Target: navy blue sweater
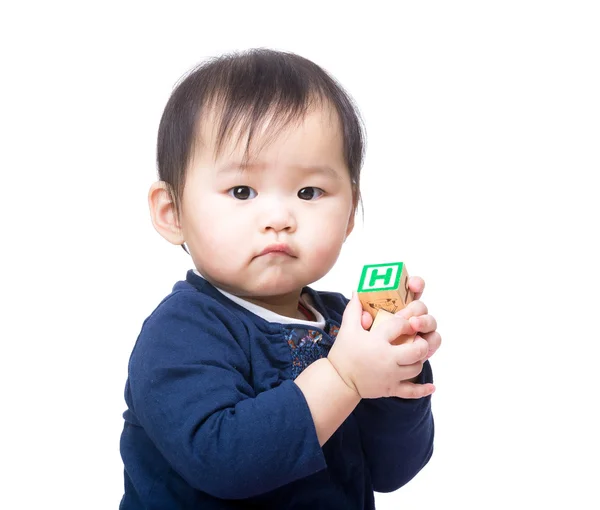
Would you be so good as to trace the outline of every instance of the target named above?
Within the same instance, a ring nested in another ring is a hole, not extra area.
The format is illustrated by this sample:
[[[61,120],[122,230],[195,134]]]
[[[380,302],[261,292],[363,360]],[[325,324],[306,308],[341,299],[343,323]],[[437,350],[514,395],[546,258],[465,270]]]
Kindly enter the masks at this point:
[[[143,509],[242,509],[262,508],[285,509],[374,509],[374,492],[389,492],[398,489],[418,473],[432,456],[434,429],[429,397],[411,401],[397,398],[364,399],[322,448],[319,444],[315,427],[305,398],[293,378],[315,360],[326,356],[336,336],[347,301],[343,295],[305,289],[327,322],[323,329],[269,322],[233,302],[191,270],[184,281],[177,282],[172,291],[144,322],[130,359],[125,394],[127,407],[120,446],[125,472],[125,491],[120,508],[124,510]],[[426,361],[420,382],[432,382],[431,366]]]

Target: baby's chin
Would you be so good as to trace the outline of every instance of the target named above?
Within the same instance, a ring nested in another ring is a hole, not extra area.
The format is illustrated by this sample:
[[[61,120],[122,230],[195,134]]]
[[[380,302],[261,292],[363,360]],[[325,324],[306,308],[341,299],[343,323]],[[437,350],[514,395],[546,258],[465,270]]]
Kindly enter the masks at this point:
[[[234,281],[227,279],[220,281],[217,279],[213,280],[207,278],[211,283],[225,291],[242,298],[255,298],[253,299],[282,297],[300,293],[305,286],[310,285],[313,280],[304,279],[281,274],[276,276],[270,275],[255,279],[248,278],[240,280]]]

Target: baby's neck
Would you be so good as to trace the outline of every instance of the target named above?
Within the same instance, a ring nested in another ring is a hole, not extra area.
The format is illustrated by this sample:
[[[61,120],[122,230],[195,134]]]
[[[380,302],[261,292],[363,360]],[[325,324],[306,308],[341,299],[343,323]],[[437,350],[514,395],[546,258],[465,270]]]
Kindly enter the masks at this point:
[[[230,297],[237,298],[267,310],[281,316],[293,319],[300,320],[316,321],[317,320],[312,311],[303,306],[300,306],[302,289],[297,290],[283,295],[260,297],[256,297],[237,294],[232,289],[222,288],[215,282],[209,282],[222,292]],[[198,270],[193,271],[202,278],[206,279]]]
[[[271,311],[279,315],[296,319],[304,320],[308,320],[306,316],[299,308],[300,294],[298,293],[293,293],[284,296],[262,297],[259,298],[255,297],[240,296],[245,300],[259,306]]]

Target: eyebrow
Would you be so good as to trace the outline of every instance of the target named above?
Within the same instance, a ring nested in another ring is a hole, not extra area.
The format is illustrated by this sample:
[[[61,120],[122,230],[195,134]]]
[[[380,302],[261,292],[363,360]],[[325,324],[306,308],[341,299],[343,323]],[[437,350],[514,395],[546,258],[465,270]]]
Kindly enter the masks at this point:
[[[233,161],[235,162],[230,162],[223,165],[218,169],[218,174],[225,174],[233,172],[248,171],[256,170],[261,171],[268,167],[264,163],[248,164],[242,164],[241,162]],[[323,174],[339,181],[340,178],[339,174],[332,168],[326,165],[311,165],[307,166],[299,165],[293,165],[293,169],[301,170],[309,174]]]

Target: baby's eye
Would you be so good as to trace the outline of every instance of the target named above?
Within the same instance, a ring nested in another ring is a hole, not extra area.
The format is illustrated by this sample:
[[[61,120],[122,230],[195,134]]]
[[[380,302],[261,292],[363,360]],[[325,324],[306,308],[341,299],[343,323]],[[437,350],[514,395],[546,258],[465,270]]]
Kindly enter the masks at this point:
[[[301,189],[298,193],[298,198],[305,200],[312,200],[318,198],[324,194],[324,192],[322,189],[315,187],[306,187]]]
[[[257,192],[249,186],[237,186],[228,190],[229,195],[239,200],[245,200],[257,197]]]

